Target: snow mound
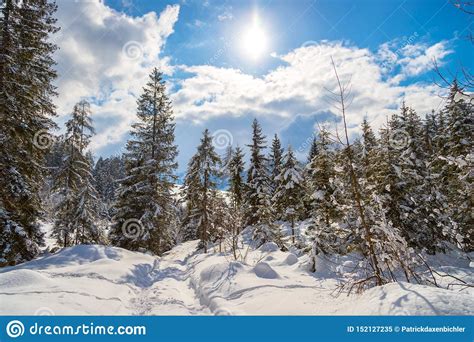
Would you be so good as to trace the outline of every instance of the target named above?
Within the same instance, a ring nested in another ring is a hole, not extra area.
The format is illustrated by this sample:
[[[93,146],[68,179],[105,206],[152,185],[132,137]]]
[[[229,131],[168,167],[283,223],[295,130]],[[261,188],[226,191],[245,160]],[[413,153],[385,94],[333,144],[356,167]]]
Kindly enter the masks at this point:
[[[268,263],[264,262],[260,262],[255,265],[254,270],[255,274],[260,278],[271,279],[275,279],[280,278],[278,274]]]
[[[200,281],[203,282],[211,282],[211,281],[215,282],[226,277],[228,275],[232,273],[236,273],[238,269],[242,269],[243,265],[237,262],[232,262],[228,263],[222,263],[210,266],[203,270],[201,273]]]
[[[411,315],[473,315],[474,305],[474,298],[471,294],[447,290],[430,286],[420,285],[403,282],[397,282],[370,289],[365,292],[352,301],[354,313],[370,314]]]
[[[29,284],[33,284],[36,286],[51,286],[52,282],[46,277],[37,272],[31,270],[24,269],[14,270],[5,274],[0,277],[0,289],[10,289],[18,287],[22,287]]]
[[[266,243],[265,243],[258,249],[262,252],[274,252],[279,250],[279,248],[277,244],[273,242],[268,242]]]
[[[132,255],[135,253],[119,248],[97,245],[77,245],[77,246],[65,248],[54,254],[47,254],[42,257],[27,263],[17,266],[17,268],[42,269],[65,267],[76,265],[81,265],[103,260],[108,260],[119,261],[126,256]]]
[[[286,257],[285,262],[288,265],[293,265],[297,263],[298,261],[298,257],[295,255],[291,253]]]

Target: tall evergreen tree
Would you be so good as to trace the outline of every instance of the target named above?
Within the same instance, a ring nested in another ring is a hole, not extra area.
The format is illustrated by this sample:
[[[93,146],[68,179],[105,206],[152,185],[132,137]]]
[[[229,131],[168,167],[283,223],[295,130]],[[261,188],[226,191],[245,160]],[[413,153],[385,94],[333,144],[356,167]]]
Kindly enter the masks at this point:
[[[454,228],[451,232],[445,231],[446,235],[453,237],[451,242],[459,244],[467,251],[474,251],[474,235],[472,227],[474,226],[474,218],[472,214],[473,202],[472,190],[474,177],[472,173],[473,155],[473,147],[472,138],[474,134],[474,103],[462,91],[455,80],[451,87],[445,108],[440,112],[439,121],[440,128],[435,139],[439,148],[437,156],[433,163],[433,168],[436,175],[436,183],[441,185],[441,189],[449,204],[450,217],[454,220]]]
[[[336,185],[334,181],[335,175],[335,154],[332,148],[329,133],[323,126],[319,133],[319,138],[317,142],[317,147],[318,153],[308,166],[310,175],[309,184],[312,201],[312,223],[308,229],[308,233],[313,243],[310,261],[314,259],[318,253],[329,253],[335,241],[335,229],[333,224],[337,223],[340,217],[339,206],[336,193],[337,189]],[[314,262],[309,267],[314,271]]]
[[[284,208],[282,215],[283,219],[291,221],[292,237],[292,242],[294,245],[296,241],[295,226],[295,221],[299,218],[302,213],[303,209],[304,184],[302,171],[290,145],[283,159],[283,165],[279,175],[276,178],[278,182],[278,187],[275,192],[273,199],[278,208]]]
[[[166,88],[162,73],[156,67],[151,73],[148,81],[137,103],[137,122],[133,124],[131,133],[132,137],[127,143],[126,164],[126,177],[121,183],[118,192],[118,199],[115,206],[116,213],[110,235],[111,242],[115,245],[132,250],[144,250],[159,254],[169,249],[172,243],[172,239],[168,228],[175,220],[176,209],[172,197],[172,191],[176,177],[174,173],[177,166],[175,159],[178,152],[174,140],[175,125],[171,103],[166,93]]]
[[[103,206],[101,213],[104,217],[109,217],[113,216],[114,212],[113,204],[116,199],[116,192],[118,188],[119,181],[125,177],[125,167],[123,158],[118,156],[114,156],[107,158],[100,157],[94,167],[93,173],[94,177],[95,185]]]
[[[275,134],[272,142],[270,154],[269,159],[269,172],[271,191],[271,195],[273,199],[276,192],[279,187],[281,182],[279,176],[282,170],[283,164],[283,154],[284,152],[277,134]],[[279,207],[279,203],[272,200],[277,218],[282,218],[284,209],[285,208]]]
[[[208,243],[219,233],[216,232],[213,217],[214,208],[213,204],[216,200],[216,182],[220,174],[219,166],[221,161],[212,144],[212,136],[207,128],[203,134],[201,141],[196,153],[189,162],[188,169],[185,179],[185,197],[187,201],[187,208],[189,215],[189,221],[196,225],[196,231],[201,241],[200,245],[207,253]]]
[[[57,47],[47,39],[58,30],[53,17],[57,5],[46,0],[28,1],[5,0],[1,9],[0,22],[0,128],[0,208],[0,265],[14,264],[31,259],[39,253],[39,247],[44,241],[37,221],[42,215],[42,206],[39,196],[39,192],[45,172],[43,168],[45,154],[49,145],[47,133],[54,125],[51,117],[55,115],[55,107],[52,102],[52,97],[56,95],[53,81],[56,76],[52,55]]]
[[[266,147],[266,142],[261,127],[255,118],[252,125],[252,144],[248,145],[250,148],[250,165],[247,176],[247,191],[246,224],[254,226],[254,230],[253,237],[259,246],[265,242],[274,241],[280,244],[278,228],[274,223],[275,219],[275,214],[272,202],[271,194],[272,192],[267,165],[268,161],[263,152]]]
[[[97,223],[98,217],[99,204],[96,191],[93,185],[92,165],[93,161],[91,155],[83,153],[90,143],[90,137],[94,134],[89,103],[84,100],[75,105],[71,119],[66,122],[65,149],[65,156],[54,180],[53,189],[60,195],[61,199],[55,211],[56,217],[53,229],[53,235],[61,246],[66,246],[82,243],[99,243],[104,242],[104,235]]]
[[[310,166],[313,160],[317,157],[318,153],[318,140],[316,134],[314,134],[311,143],[310,149],[307,157],[307,161],[304,167],[303,173],[304,181],[304,188],[305,190],[303,199],[304,209],[303,215],[302,219],[309,219],[312,215],[312,201],[313,203],[311,188],[310,184],[311,182],[311,168]]]
[[[266,141],[260,125],[255,118],[252,124],[252,144],[247,146],[250,148],[250,164],[247,175],[247,194],[248,210],[246,217],[247,224],[251,225],[257,223],[259,218],[258,218],[257,213],[258,209],[261,204],[261,191],[264,187],[268,191],[270,190],[269,185],[269,179],[267,165],[268,161],[263,152],[266,147]],[[270,196],[270,192],[266,195]]]
[[[283,161],[283,156],[284,150],[281,146],[281,143],[277,134],[275,134],[272,142],[270,154],[269,158],[270,166],[270,174],[273,186],[276,190],[277,186],[275,178],[280,175],[282,169]]]
[[[400,184],[403,190],[399,201],[401,232],[410,245],[419,248],[426,248],[431,252],[444,247],[440,245],[443,230],[450,224],[444,212],[444,201],[439,195],[439,191],[428,166],[428,155],[424,149],[423,136],[423,128],[420,118],[414,110],[403,104],[399,115],[394,116],[390,123],[390,139],[394,157],[393,162],[400,177]]]
[[[230,177],[229,182],[229,187],[228,191],[231,193],[232,201],[235,207],[240,207],[243,205],[244,201],[245,185],[243,173],[245,168],[244,161],[244,155],[242,149],[239,147],[237,147],[228,165],[229,173]]]

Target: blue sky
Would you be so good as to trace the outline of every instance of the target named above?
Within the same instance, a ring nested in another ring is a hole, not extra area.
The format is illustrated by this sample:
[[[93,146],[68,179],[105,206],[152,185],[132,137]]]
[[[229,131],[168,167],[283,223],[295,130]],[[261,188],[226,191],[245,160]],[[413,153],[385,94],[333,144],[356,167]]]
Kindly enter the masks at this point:
[[[443,90],[433,85],[433,59],[437,60],[445,72],[473,67],[473,46],[464,37],[473,29],[471,20],[446,0],[398,1],[320,1],[308,0],[286,1],[193,1],[108,0],[104,1],[59,1],[59,24],[64,28],[55,40],[62,49],[58,53],[59,89],[58,108],[60,124],[65,120],[74,102],[87,97],[94,105],[94,119],[99,133],[91,145],[96,155],[109,155],[122,151],[134,113],[134,103],[150,69],[157,64],[166,74],[177,120],[176,136],[180,149],[180,171],[184,169],[205,127],[224,135],[225,140],[241,146],[248,142],[251,122],[257,116],[268,135],[280,134],[284,144],[291,144],[303,160],[310,139],[318,123],[334,124],[338,118],[337,110],[327,102],[325,88],[333,88],[335,84],[330,69],[330,55],[334,58],[344,80],[351,80],[356,98],[348,116],[352,136],[357,135],[359,123],[365,115],[378,128],[404,99],[422,115],[441,106]],[[262,49],[257,57],[249,56],[249,50]]]

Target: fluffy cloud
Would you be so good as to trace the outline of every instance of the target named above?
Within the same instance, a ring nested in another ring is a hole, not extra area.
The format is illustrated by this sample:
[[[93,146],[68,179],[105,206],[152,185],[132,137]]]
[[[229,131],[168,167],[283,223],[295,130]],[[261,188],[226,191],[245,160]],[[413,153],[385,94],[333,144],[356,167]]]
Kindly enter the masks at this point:
[[[93,139],[92,148],[97,149],[107,144],[122,141],[135,115],[135,98],[139,93],[152,66],[160,66],[164,72],[171,74],[172,70],[167,57],[159,57],[167,37],[173,33],[173,28],[178,18],[179,6],[168,6],[158,15],[152,11],[140,17],[132,17],[114,10],[99,0],[95,1],[59,1],[58,18],[58,25],[62,28],[58,35],[53,38],[60,48],[55,57],[58,63],[58,78],[57,82],[59,93],[57,101],[59,115],[68,114],[75,103],[81,98],[90,98],[93,102],[94,116],[99,134]]]
[[[335,90],[336,84],[330,59],[332,55],[343,81],[351,81],[354,99],[348,111],[348,123],[354,133],[365,115],[376,127],[385,122],[386,115],[393,113],[403,99],[423,114],[440,105],[436,86],[416,83],[401,85],[401,80],[426,72],[433,57],[441,60],[450,53],[447,42],[441,42],[431,46],[410,42],[401,48],[389,43],[382,45],[377,52],[338,42],[323,42],[300,47],[282,55],[273,55],[281,65],[261,76],[247,74],[237,69],[216,67],[208,65],[172,66],[169,58],[161,54],[167,38],[172,34],[179,15],[179,6],[168,6],[159,14],[151,12],[139,17],[132,17],[114,10],[98,0],[94,1],[59,1],[59,24],[62,28],[58,36],[54,38],[60,47],[57,55],[59,78],[57,83],[60,95],[57,101],[59,115],[65,116],[81,97],[90,98],[93,104],[93,116],[98,133],[93,140],[92,147],[95,152],[113,151],[123,146],[131,123],[135,120],[136,100],[151,68],[159,65],[165,73],[176,76],[178,67],[184,78],[176,79],[169,86],[178,122],[177,137],[183,155],[192,152],[204,126],[216,130],[222,128],[230,130],[238,143],[243,144],[248,140],[249,126],[252,117],[258,117],[269,131],[279,131],[292,137],[294,141],[312,132],[315,121],[337,121],[340,113],[328,100],[328,89]],[[394,71],[386,61],[398,66]],[[395,70],[400,76],[393,76]]]
[[[364,115],[377,127],[384,122],[387,115],[393,112],[404,98],[423,115],[439,105],[439,99],[436,95],[438,88],[424,84],[412,84],[408,86],[402,86],[397,82],[387,82],[384,76],[385,71],[376,54],[366,49],[345,45],[339,42],[322,42],[321,44],[302,47],[280,56],[274,55],[284,64],[260,77],[256,77],[243,73],[239,70],[209,66],[180,66],[185,71],[194,75],[181,81],[180,88],[173,96],[175,108],[178,118],[200,122],[223,116],[243,116],[250,113],[260,118],[271,117],[285,125],[298,116],[316,116],[320,113],[340,114],[328,98],[328,90],[335,90],[336,83],[331,61],[332,55],[343,83],[351,81],[353,100],[348,111],[348,123],[351,129],[356,131]],[[436,44],[427,48],[423,54],[406,54],[400,63],[413,74],[419,74],[426,70],[426,60],[431,56],[444,57],[447,53],[442,44]]]
[[[413,76],[418,75],[431,69],[434,61],[441,61],[444,57],[453,52],[447,48],[447,42],[443,41],[430,46],[422,45],[408,45],[403,48],[404,58],[401,58],[399,62],[402,66],[402,73],[408,76]]]

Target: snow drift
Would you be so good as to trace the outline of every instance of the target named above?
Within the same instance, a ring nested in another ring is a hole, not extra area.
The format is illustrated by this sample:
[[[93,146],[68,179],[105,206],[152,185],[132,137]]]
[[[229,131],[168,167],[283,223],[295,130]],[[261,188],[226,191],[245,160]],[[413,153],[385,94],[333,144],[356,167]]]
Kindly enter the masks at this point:
[[[448,290],[434,287],[398,282],[371,289],[360,295],[337,294],[335,290],[338,283],[338,273],[352,265],[350,260],[340,260],[339,265],[326,262],[326,268],[312,274],[307,271],[307,257],[268,248],[250,251],[244,261],[234,261],[230,255],[219,253],[200,254],[196,252],[197,240],[181,244],[160,258],[145,254],[132,252],[119,248],[91,245],[81,245],[65,249],[30,262],[0,270],[0,315],[19,315],[47,314],[66,315],[311,315],[474,315],[474,298],[472,290]],[[440,261],[439,271],[448,270],[472,282],[474,278],[473,269],[469,267],[469,260],[445,256]],[[325,260],[319,260],[320,267]]]

